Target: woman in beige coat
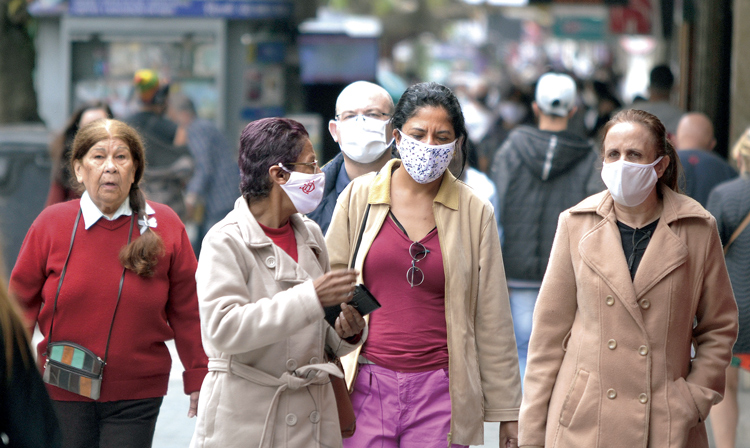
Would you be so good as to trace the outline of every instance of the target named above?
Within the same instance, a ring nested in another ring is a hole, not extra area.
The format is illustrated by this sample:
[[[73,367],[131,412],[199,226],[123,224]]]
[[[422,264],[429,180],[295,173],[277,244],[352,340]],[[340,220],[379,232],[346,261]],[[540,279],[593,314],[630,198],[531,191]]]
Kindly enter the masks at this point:
[[[708,447],[704,422],[712,405],[721,400],[732,346],[737,334],[737,312],[714,218],[695,201],[676,192],[679,162],[663,126],[655,116],[639,110],[626,110],[613,117],[604,129],[602,177],[609,190],[592,196],[561,215],[550,260],[535,309],[519,426],[521,446],[663,448]]]
[[[204,240],[196,276],[204,347],[209,358],[209,372],[204,381],[192,447],[341,447],[341,432],[329,375],[343,376],[333,364],[325,362],[326,352],[343,355],[355,349],[366,337],[364,320],[353,308],[343,305],[334,328],[325,321],[323,307],[336,306],[351,299],[356,273],[352,270],[331,271],[322,234],[317,224],[301,215],[314,209],[322,196],[324,176],[318,168],[312,146],[304,127],[296,121],[271,117],[250,123],[243,132],[240,145],[241,196],[228,216],[211,229]]]
[[[358,419],[355,437],[344,441],[345,448],[456,447],[483,444],[483,421],[500,422],[499,436],[501,448],[517,446],[517,421],[521,395],[519,368],[496,221],[492,206],[446,170],[452,157],[465,156],[466,131],[459,103],[449,88],[432,82],[413,85],[402,95],[392,118],[393,134],[402,159],[393,159],[377,173],[358,177],[340,194],[326,238],[333,269],[344,269],[355,259],[355,267],[361,271],[364,283],[380,301],[383,307],[370,315],[368,340],[363,348],[342,360],[352,392],[352,401]],[[355,257],[356,240],[363,225],[365,230]]]

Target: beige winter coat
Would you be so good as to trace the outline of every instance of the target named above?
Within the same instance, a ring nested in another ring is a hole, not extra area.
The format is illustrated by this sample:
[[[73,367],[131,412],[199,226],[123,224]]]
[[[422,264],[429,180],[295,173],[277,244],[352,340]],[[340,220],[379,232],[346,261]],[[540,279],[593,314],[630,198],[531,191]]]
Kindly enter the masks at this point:
[[[521,397],[519,368],[501,252],[494,212],[488,202],[480,198],[465,184],[446,172],[434,202],[433,208],[445,269],[445,302],[451,402],[451,430],[447,442],[466,445],[481,445],[483,441],[483,421],[517,421]],[[349,266],[367,203],[372,205],[354,268],[361,271],[364,260],[390,209],[391,174],[401,161],[393,158],[377,175],[369,174],[355,179],[339,197],[326,238],[333,270]],[[348,383],[352,382],[357,365],[358,350],[342,359]]]
[[[731,350],[737,334],[737,311],[714,218],[695,201],[663,187],[663,211],[632,282],[627,268],[611,195],[606,191],[590,197],[561,215],[550,260],[535,308],[520,420],[520,446],[658,448],[709,447],[704,422],[712,405],[721,400],[725,383],[725,370],[732,356]],[[695,346],[695,356],[691,361],[691,341]]]
[[[322,234],[316,223],[295,213],[290,218],[297,242],[298,264],[265,235],[243,199],[239,198],[226,218],[212,228],[204,239],[196,276],[204,347],[209,358],[209,372],[203,383],[192,447],[341,447],[341,438],[335,400],[327,373],[341,372],[324,361],[324,348],[327,344],[343,356],[356,347],[343,341],[323,318],[324,314],[311,281],[330,269]]]

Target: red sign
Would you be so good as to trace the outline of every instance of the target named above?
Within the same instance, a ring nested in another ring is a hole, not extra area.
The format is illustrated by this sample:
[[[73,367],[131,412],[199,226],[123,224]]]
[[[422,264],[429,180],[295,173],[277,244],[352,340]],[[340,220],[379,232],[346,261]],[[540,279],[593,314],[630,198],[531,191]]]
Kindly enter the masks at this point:
[[[652,30],[652,23],[651,18],[653,13],[653,9],[651,0],[630,0],[628,6],[614,6],[610,8],[610,31],[614,34],[651,34]]]

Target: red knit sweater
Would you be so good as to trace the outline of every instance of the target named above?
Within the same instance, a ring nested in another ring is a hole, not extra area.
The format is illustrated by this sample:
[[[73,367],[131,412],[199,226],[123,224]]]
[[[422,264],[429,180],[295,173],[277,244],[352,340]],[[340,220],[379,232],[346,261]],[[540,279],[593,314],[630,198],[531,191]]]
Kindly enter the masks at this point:
[[[146,279],[128,270],[125,275],[120,302],[115,319],[99,402],[157,397],[166,395],[172,358],[164,342],[174,338],[179,356],[186,370],[183,374],[185,394],[199,390],[207,369],[207,359],[202,347],[195,278],[197,263],[183,224],[171,209],[163,205],[149,202],[154,210],[158,225],[155,230],[164,241],[165,252],[160,259],[154,276]],[[87,230],[81,218],[59,298],[53,329],[53,342],[70,341],[82,345],[103,358],[122,273],[117,254],[127,242],[130,216],[122,216],[112,222],[102,218]],[[39,363],[43,365],[54,300],[62,268],[65,261],[80,199],[49,206],[35,220],[25,238],[10,280],[10,290],[18,298],[31,329],[37,321],[45,339],[38,345]],[[51,398],[63,401],[85,401],[89,399],[53,386],[48,386]],[[138,238],[140,234],[137,223],[133,227],[133,239]]]

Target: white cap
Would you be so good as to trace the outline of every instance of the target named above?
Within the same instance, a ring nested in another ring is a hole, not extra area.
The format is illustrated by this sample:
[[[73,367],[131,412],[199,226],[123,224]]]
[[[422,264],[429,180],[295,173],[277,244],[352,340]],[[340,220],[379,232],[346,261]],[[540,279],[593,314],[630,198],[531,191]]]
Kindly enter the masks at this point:
[[[546,73],[539,78],[536,89],[535,101],[542,112],[547,115],[566,116],[575,105],[576,91],[576,86],[574,80],[566,74]]]

